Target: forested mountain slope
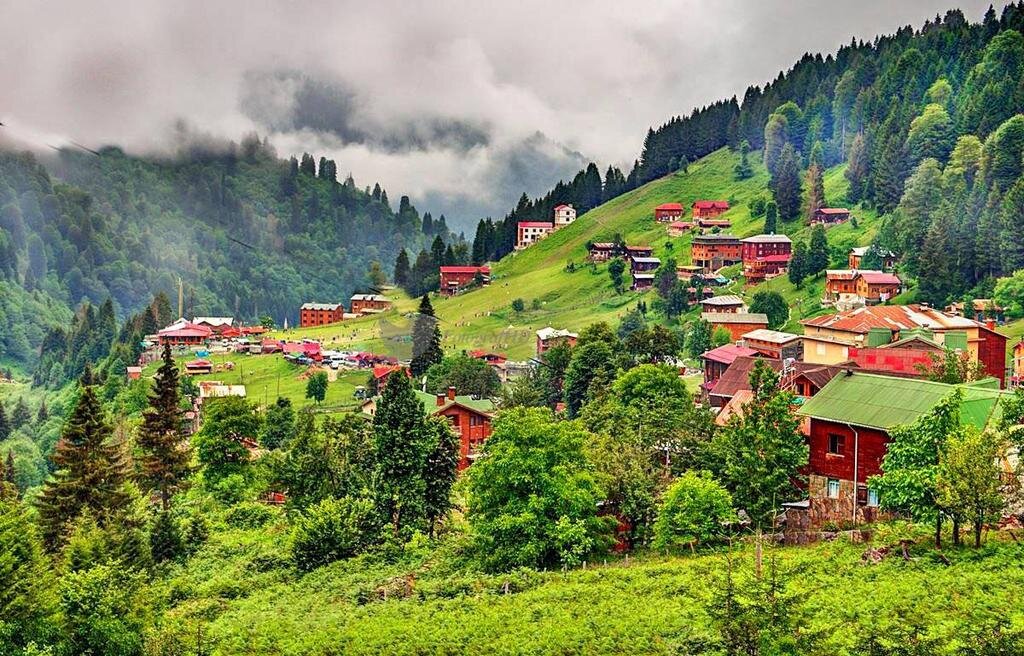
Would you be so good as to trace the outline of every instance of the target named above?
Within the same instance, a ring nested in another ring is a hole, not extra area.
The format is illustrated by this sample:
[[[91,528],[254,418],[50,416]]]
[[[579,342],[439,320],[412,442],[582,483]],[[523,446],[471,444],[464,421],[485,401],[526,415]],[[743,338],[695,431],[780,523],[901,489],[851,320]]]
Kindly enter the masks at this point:
[[[373,263],[391,263],[401,248],[420,249],[437,237],[465,253],[443,222],[421,216],[404,196],[396,213],[388,204],[386,192],[357,189],[351,178],[339,182],[335,163],[326,159],[280,160],[266,145],[251,137],[239,145],[212,152],[196,151],[163,160],[132,157],[112,147],[95,154],[67,150],[41,163],[29,154],[0,153],[0,286],[0,315],[7,330],[0,333],[0,361],[30,367],[48,328],[68,328],[72,309],[85,302],[98,306],[110,297],[120,319],[148,304],[157,292],[175,300],[180,279],[184,288],[184,315],[232,315],[251,322],[266,314],[279,323],[288,317],[294,324],[300,304],[307,301],[338,302],[383,280]]]

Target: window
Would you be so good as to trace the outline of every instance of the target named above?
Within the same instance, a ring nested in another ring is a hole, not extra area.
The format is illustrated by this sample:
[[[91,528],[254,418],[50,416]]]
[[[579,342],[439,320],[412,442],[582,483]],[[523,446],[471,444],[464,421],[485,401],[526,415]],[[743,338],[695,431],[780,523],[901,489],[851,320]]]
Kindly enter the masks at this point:
[[[840,434],[835,434],[833,433],[828,435],[828,453],[834,455],[844,455],[845,440],[845,436]]]
[[[827,497],[833,499],[839,498],[840,488],[840,481],[837,479],[827,479]]]
[[[867,494],[867,506],[873,507],[877,507],[879,505],[878,494],[876,490],[869,488]]]
[[[822,356],[826,354],[827,348],[825,344],[818,342],[816,345],[816,355]]]

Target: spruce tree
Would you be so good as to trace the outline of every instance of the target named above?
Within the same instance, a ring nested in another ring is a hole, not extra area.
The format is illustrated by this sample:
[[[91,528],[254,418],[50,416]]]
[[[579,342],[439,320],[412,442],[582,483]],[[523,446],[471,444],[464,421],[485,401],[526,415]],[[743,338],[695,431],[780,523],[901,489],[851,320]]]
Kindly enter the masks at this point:
[[[153,393],[149,400],[149,408],[145,411],[137,440],[137,444],[142,453],[140,478],[142,483],[159,494],[164,511],[169,507],[171,497],[181,486],[188,475],[190,456],[183,429],[183,414],[180,404],[178,370],[172,357],[169,343],[164,345],[162,363],[156,374]]]
[[[866,194],[866,187],[870,174],[870,155],[867,148],[865,139],[862,134],[857,134],[851,145],[848,160],[848,165],[844,175],[850,183],[849,191],[847,195],[850,202],[856,203],[865,198]]]
[[[423,375],[430,366],[441,361],[443,357],[441,345],[441,332],[428,294],[423,294],[413,326],[413,356],[410,367],[412,374],[417,377]]]
[[[81,379],[78,401],[66,422],[60,439],[51,458],[56,471],[46,483],[38,501],[41,527],[46,545],[56,547],[60,542],[66,526],[84,511],[89,510],[103,525],[112,511],[122,506],[128,498],[121,487],[127,478],[127,465],[120,445],[112,442],[112,431],[96,393],[91,368],[87,367]]]
[[[39,409],[37,413],[36,418],[37,424],[45,421],[49,418],[48,409],[44,398],[41,402]]]
[[[12,412],[10,419],[11,427],[15,430],[27,424],[31,419],[31,413],[23,397],[19,397]]]
[[[431,258],[435,268],[444,265],[444,260],[445,246],[444,242],[440,236],[436,236],[431,245]]]
[[[425,491],[424,470],[428,452],[432,446],[422,403],[416,396],[409,378],[400,370],[389,375],[377,405],[373,420],[374,451],[376,456],[373,478],[373,496],[378,515],[382,523],[390,525],[393,534],[397,537],[420,525],[425,516]]]
[[[734,176],[736,180],[744,180],[753,176],[753,169],[749,161],[749,157],[750,145],[748,141],[744,139],[740,145],[740,162],[734,168]]]
[[[828,245],[826,232],[824,226],[819,224],[812,229],[808,250],[808,261],[807,274],[813,276],[823,271],[828,267],[829,259]]]
[[[788,220],[796,217],[799,211],[801,190],[800,191],[799,164],[796,152],[791,144],[786,143],[782,150],[776,172],[771,181],[771,186],[780,215],[783,220]]]
[[[787,274],[790,281],[795,285],[799,287],[807,275],[808,263],[807,245],[802,241],[797,241],[794,246],[792,256],[788,268]]]
[[[428,419],[426,433],[431,439],[432,447],[427,454],[424,470],[425,494],[425,513],[430,534],[433,538],[437,522],[446,516],[451,507],[451,491],[456,479],[459,459],[460,440],[443,418]]]
[[[925,236],[919,259],[919,285],[918,294],[921,300],[940,307],[954,293],[957,280],[951,258],[954,251],[953,236],[953,226],[945,212],[940,212],[935,217]]]
[[[764,233],[769,234],[774,234],[778,228],[777,224],[778,212],[778,208],[775,201],[769,200],[765,206],[765,214]]]
[[[805,210],[806,221],[810,223],[819,209],[826,206],[825,194],[822,170],[818,164],[812,164],[807,170],[806,174],[807,184],[807,200]]]
[[[12,427],[2,403],[0,403],[0,441],[7,440],[10,436],[12,431]]]
[[[55,645],[59,640],[59,618],[53,563],[45,556],[35,527],[25,506],[15,501],[0,499],[0,619],[0,653],[9,654],[41,653],[38,649],[32,650],[24,649],[32,643],[43,645]]]
[[[408,284],[410,275],[410,262],[406,249],[402,248],[396,258],[395,266],[393,276],[394,283],[398,286],[404,288]]]

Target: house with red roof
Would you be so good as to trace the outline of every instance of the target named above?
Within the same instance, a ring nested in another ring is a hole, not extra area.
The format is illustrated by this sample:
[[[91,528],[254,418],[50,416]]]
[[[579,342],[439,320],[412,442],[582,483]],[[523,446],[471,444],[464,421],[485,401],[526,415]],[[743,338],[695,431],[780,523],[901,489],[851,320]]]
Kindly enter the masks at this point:
[[[212,337],[214,333],[210,327],[193,323],[180,319],[179,321],[157,332],[159,345],[169,344],[173,346],[190,346],[201,345]]]
[[[691,222],[677,221],[672,221],[667,228],[667,234],[671,237],[680,237],[688,231],[694,228],[695,224]]]
[[[742,248],[743,274],[748,284],[756,284],[785,271],[792,256],[792,242],[788,236],[780,234],[762,234],[746,238],[741,240]]]
[[[819,208],[814,214],[811,220],[811,225],[817,224],[830,225],[838,224],[849,220],[850,216],[850,211],[845,208]]]
[[[654,217],[657,222],[663,223],[677,221],[682,218],[684,209],[681,203],[672,202],[660,204],[654,208]]]
[[[571,204],[560,204],[555,207],[553,211],[553,222],[556,230],[569,224],[575,221],[577,217],[577,212]]]
[[[453,295],[475,282],[479,278],[485,284],[489,282],[491,270],[488,266],[441,266],[439,270],[440,278],[440,294],[448,296]]]
[[[300,342],[283,342],[282,349],[286,355],[299,356],[304,356],[318,362],[322,359],[322,351],[320,343],[309,341],[304,341]]]
[[[720,327],[729,331],[732,342],[738,340],[745,334],[754,330],[768,328],[768,319],[766,314],[760,313],[737,313],[701,312],[701,319],[711,324],[712,331]]]
[[[728,201],[720,200],[697,200],[691,206],[693,219],[714,219],[727,211],[730,206]]]
[[[732,344],[728,344],[705,352],[700,356],[704,366],[704,381],[703,386],[706,391],[711,390],[715,384],[738,357],[744,356],[751,357],[757,357],[758,353],[753,349]]]
[[[515,250],[522,250],[530,246],[546,236],[555,230],[555,224],[548,222],[533,222],[526,221],[517,223],[517,240]]]

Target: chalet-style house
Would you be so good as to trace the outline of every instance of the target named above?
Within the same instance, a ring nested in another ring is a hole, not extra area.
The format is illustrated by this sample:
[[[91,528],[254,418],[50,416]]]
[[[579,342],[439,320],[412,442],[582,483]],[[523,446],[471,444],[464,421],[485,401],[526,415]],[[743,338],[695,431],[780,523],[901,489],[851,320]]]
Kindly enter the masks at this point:
[[[653,287],[655,279],[655,273],[648,273],[636,272],[632,274],[632,280],[631,289],[634,291],[641,291],[649,289]]]
[[[720,234],[709,234],[707,235],[694,235],[691,245],[691,261],[693,265],[699,267],[702,272],[711,272],[742,261],[742,241],[734,235]]]
[[[715,219],[728,210],[730,206],[728,201],[720,200],[698,200],[691,205],[692,215],[694,219]]]
[[[970,353],[972,361],[981,362],[986,374],[1002,382],[1005,378],[1005,365],[1007,338],[994,330],[994,323],[986,324],[966,318],[948,314],[927,306],[914,304],[899,306],[868,306],[829,315],[824,315],[801,321],[806,335],[826,337],[860,346],[880,346],[891,343],[923,329],[931,335],[930,339],[946,348],[966,350]]]
[[[519,222],[517,225],[517,240],[515,250],[521,250],[527,248],[555,230],[555,224],[547,222]]]
[[[853,269],[860,269],[863,258],[870,248],[869,246],[851,248],[849,252],[848,257],[848,268]],[[886,250],[880,254],[882,261],[882,271],[890,271],[894,268],[896,260],[895,254],[890,251]]]
[[[749,376],[757,361],[763,362],[780,374],[780,386],[791,391],[798,397],[807,398],[813,396],[825,386],[830,379],[844,370],[840,367],[810,364],[802,362],[784,363],[781,359],[759,357],[756,353],[754,356],[737,356],[708,392],[709,403],[712,407],[719,408],[723,407],[739,393],[750,390]]]
[[[705,352],[700,357],[703,363],[703,389],[707,392],[713,390],[717,382],[736,359],[742,356],[751,357],[758,356],[757,352],[749,348],[732,344],[727,344]]]
[[[902,287],[902,281],[894,274],[871,270],[842,269],[838,270],[827,270],[824,294],[822,300],[823,304],[833,304],[844,309],[859,306],[883,303],[899,293]]]
[[[213,337],[213,330],[207,326],[189,322],[183,319],[179,320],[167,327],[158,331],[157,336],[159,345],[169,344],[173,347],[186,346],[200,346]]]
[[[717,229],[721,230],[728,229],[732,227],[731,221],[729,219],[721,218],[701,218],[696,220],[697,227],[704,229]]]
[[[447,296],[454,295],[464,288],[473,284],[479,278],[485,284],[490,281],[490,266],[441,266],[439,270],[440,278],[440,294]]]
[[[616,244],[611,242],[595,242],[588,245],[588,259],[594,262],[602,262],[610,260],[618,254],[618,248]]]
[[[343,321],[344,307],[340,304],[310,303],[305,303],[300,308],[300,321],[299,326],[303,328],[317,326],[326,325]]]
[[[491,423],[495,415],[496,405],[488,399],[475,398],[468,395],[457,395],[455,387],[449,387],[446,393],[435,395],[420,391],[415,392],[423,407],[425,413],[447,419],[453,431],[460,441],[458,471],[465,470],[478,455],[481,446],[491,433]],[[362,412],[371,416],[375,414],[379,396],[363,401]]]
[[[728,330],[733,341],[739,340],[745,334],[754,330],[768,328],[768,320],[767,315],[760,313],[732,313],[702,312],[701,319],[711,324],[713,330],[720,327]]]
[[[762,234],[742,239],[741,253],[743,265],[743,274],[748,284],[756,284],[785,271],[792,256],[792,242],[788,236],[780,234]]]
[[[819,208],[814,214],[811,220],[811,225],[817,224],[830,225],[838,224],[846,221],[850,219],[850,211],[845,208]]]
[[[722,295],[703,299],[699,301],[703,312],[741,313],[746,311],[747,307],[742,298],[736,295]]]
[[[551,327],[547,327],[536,331],[536,353],[538,356],[550,349],[561,344],[566,344],[571,347],[575,346],[578,338],[577,334],[567,330],[557,329]]]
[[[630,257],[630,270],[631,274],[650,272],[657,270],[661,264],[661,260],[656,257]]]
[[[393,307],[390,300],[382,295],[372,294],[354,294],[350,300],[350,310],[352,314],[361,315],[381,313],[389,310]]]
[[[653,248],[645,245],[639,246],[626,246],[624,250],[624,256],[628,259],[651,257],[653,253]]]
[[[826,510],[824,519],[862,521],[873,519],[873,511],[879,501],[866,485],[868,478],[881,473],[880,465],[890,439],[892,427],[910,424],[930,411],[958,387],[964,392],[960,415],[966,424],[982,429],[999,418],[1004,394],[998,388],[997,380],[987,379],[972,384],[956,386],[928,381],[877,375],[850,369],[835,376],[815,395],[802,404],[797,413],[807,418],[807,437],[810,450],[807,472],[811,505],[820,504]]]
[[[667,228],[667,234],[671,237],[679,237],[681,236],[694,227],[694,223],[679,221],[672,221]]]
[[[761,355],[767,358],[798,361],[803,359],[803,345],[802,336],[784,332],[759,328],[743,334],[739,342],[740,344],[756,351]]]
[[[209,374],[213,372],[213,365],[209,360],[203,359],[197,359],[185,363],[184,367],[187,375],[198,375]]]
[[[199,326],[203,326],[208,328],[214,333],[222,336],[225,332],[233,327],[234,321],[234,317],[194,317],[192,323]]]
[[[654,217],[657,222],[666,223],[681,220],[684,210],[682,204],[674,202],[659,204],[654,210]]]
[[[555,230],[570,224],[575,221],[577,217],[577,213],[573,206],[568,204],[560,204],[554,208],[553,215],[553,221],[555,225]]]

